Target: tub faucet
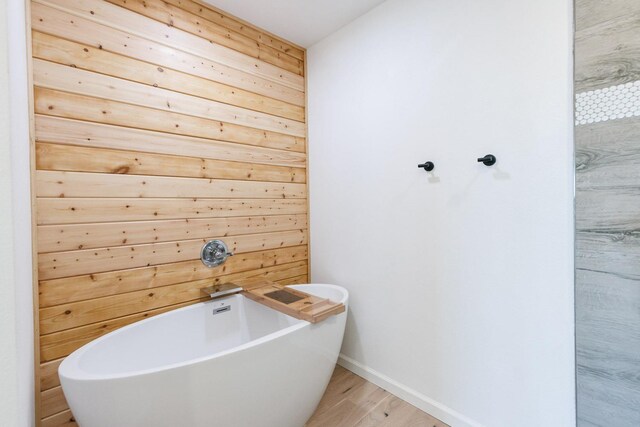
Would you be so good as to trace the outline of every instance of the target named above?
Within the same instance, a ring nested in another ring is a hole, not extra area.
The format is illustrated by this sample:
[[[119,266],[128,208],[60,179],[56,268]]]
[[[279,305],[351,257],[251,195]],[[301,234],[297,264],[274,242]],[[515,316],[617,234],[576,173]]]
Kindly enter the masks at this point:
[[[203,288],[202,291],[207,294],[213,299],[219,298],[225,296],[226,296],[244,291],[241,286],[231,283],[224,283],[220,284],[213,285],[209,287]]]

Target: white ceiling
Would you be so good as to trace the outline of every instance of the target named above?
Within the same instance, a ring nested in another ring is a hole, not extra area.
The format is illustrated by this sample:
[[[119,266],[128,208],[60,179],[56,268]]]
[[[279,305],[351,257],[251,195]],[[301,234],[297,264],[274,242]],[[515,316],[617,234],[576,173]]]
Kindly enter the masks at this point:
[[[310,46],[382,3],[385,0],[204,0],[209,3],[240,18],[283,38],[304,47]]]

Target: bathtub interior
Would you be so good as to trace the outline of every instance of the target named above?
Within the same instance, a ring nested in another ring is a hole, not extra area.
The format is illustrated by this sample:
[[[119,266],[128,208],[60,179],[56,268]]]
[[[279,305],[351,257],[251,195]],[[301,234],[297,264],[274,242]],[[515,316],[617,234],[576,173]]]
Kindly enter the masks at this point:
[[[305,322],[283,314],[239,295],[235,295],[223,299],[205,302],[167,313],[124,328],[95,341],[77,352],[75,366],[80,376],[117,376],[150,371],[217,355],[225,351],[233,349],[274,333],[285,332],[289,327],[304,326]],[[230,309],[214,315],[213,312],[226,307]],[[69,369],[66,373],[71,374],[73,369]]]

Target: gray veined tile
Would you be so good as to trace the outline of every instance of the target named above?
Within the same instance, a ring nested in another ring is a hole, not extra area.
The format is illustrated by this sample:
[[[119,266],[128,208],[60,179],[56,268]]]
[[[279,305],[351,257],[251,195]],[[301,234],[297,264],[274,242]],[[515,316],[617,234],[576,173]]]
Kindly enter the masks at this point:
[[[576,31],[582,31],[611,20],[640,11],[640,3],[636,0],[575,0],[575,17]]]
[[[585,422],[601,427],[637,427],[640,423],[640,390],[631,390],[615,381],[610,381],[591,375],[579,368],[577,387],[578,417]]]
[[[640,12],[627,14],[581,31],[576,32],[575,45],[575,89],[576,93],[640,80],[640,38],[637,34],[640,30]]]
[[[602,232],[612,234],[612,239],[619,240],[627,236],[633,236],[640,233],[640,182],[637,186],[582,188],[577,188],[575,201],[576,207],[576,230],[583,231]]]
[[[586,188],[632,186],[640,185],[640,127],[640,117],[632,117],[619,120],[590,124],[575,127],[576,155],[576,185],[577,189]]]
[[[576,258],[575,260],[576,268],[587,270],[605,272],[616,274],[622,277],[635,280],[640,279],[640,236],[619,234],[577,231],[576,236]]]

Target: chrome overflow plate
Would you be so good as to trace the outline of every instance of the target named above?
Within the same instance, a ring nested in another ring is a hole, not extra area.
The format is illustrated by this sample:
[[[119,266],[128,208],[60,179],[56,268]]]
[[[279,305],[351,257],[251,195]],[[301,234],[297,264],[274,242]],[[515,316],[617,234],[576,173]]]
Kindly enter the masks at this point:
[[[210,240],[202,247],[201,254],[201,262],[208,267],[215,267],[220,265],[224,263],[228,257],[234,255],[229,250],[227,246],[223,241],[219,240]]]

